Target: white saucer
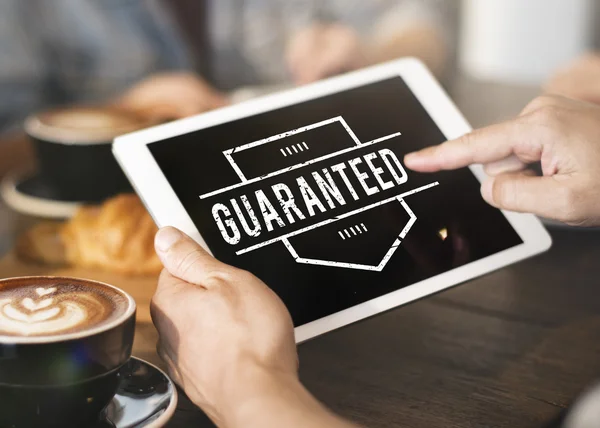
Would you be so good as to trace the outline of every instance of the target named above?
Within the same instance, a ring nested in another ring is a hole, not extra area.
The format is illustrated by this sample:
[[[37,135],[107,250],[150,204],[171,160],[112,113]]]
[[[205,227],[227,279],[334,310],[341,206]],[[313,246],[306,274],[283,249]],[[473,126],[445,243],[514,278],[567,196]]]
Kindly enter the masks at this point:
[[[0,184],[0,195],[8,206],[14,210],[22,214],[37,217],[53,219],[64,219],[71,218],[81,206],[81,202],[73,201],[61,200],[53,189],[46,184],[36,174],[23,174],[13,173],[6,176]]]
[[[101,423],[96,427],[135,428],[161,428],[171,419],[176,409],[178,399],[176,387],[166,374],[161,370],[148,362],[132,357],[128,364],[123,370],[126,374],[121,382],[118,392],[106,411],[106,421]]]

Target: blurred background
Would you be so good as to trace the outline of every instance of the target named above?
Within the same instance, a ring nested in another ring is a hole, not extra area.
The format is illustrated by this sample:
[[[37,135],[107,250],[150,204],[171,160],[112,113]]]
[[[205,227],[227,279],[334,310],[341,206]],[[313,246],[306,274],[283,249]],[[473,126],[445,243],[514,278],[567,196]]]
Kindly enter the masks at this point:
[[[95,204],[131,189],[109,151],[114,137],[142,128],[202,113],[283,89],[306,84],[401,57],[420,57],[442,82],[474,128],[515,116],[535,95],[548,92],[600,103],[600,57],[594,53],[600,39],[595,23],[600,15],[594,0],[78,0],[3,0],[0,4],[0,175],[3,179],[0,192],[6,205],[0,206],[6,219],[18,214],[61,219],[72,217],[83,204]],[[14,229],[7,220],[0,228]]]
[[[117,135],[192,115],[409,55],[420,58],[430,67],[474,127],[480,127],[515,116],[537,95],[549,92],[600,104],[600,34],[595,23],[600,22],[599,2],[591,0],[0,0],[0,255],[8,254],[4,272],[26,271],[12,256],[14,247],[20,259],[41,264],[86,266],[128,274],[157,274],[161,267],[150,245],[156,229],[111,155],[111,143]],[[132,255],[119,250],[132,240],[140,241],[139,251]],[[60,222],[29,228],[41,218]],[[108,235],[120,237],[118,243],[102,241]],[[592,420],[600,420],[594,400]],[[107,200],[113,199],[100,210],[92,207]],[[113,198],[126,192],[130,197]]]
[[[600,103],[600,57],[594,53],[600,39],[595,23],[600,17],[596,1],[588,0],[63,0],[3,0],[0,4],[0,175],[1,213],[0,234],[14,234],[14,222],[26,216],[69,220],[83,205],[96,204],[132,190],[112,156],[110,146],[116,135],[190,116],[266,94],[407,56],[419,57],[442,82],[472,125],[478,128],[516,115],[538,94],[549,92]]]
[[[514,112],[514,105],[539,91],[556,73],[599,44],[595,24],[598,9],[593,0],[286,0],[92,0],[40,2],[33,0],[4,0],[0,6],[0,134],[5,141],[19,133],[27,116],[60,106],[109,105],[126,109],[149,121],[163,121],[183,117],[293,85],[302,84],[402,56],[417,56],[424,60],[450,90],[475,126]],[[5,172],[29,154],[21,143],[9,153],[5,142],[0,162],[0,171]],[[492,111],[480,111],[476,102],[484,96],[499,96]],[[471,88],[480,96],[471,98]],[[478,82],[493,83],[479,88]]]

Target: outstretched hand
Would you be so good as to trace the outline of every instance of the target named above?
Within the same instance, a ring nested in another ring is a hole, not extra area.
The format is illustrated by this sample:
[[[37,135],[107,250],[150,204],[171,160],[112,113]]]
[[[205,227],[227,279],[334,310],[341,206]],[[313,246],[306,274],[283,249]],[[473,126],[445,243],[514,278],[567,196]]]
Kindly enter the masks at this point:
[[[224,106],[229,103],[225,96],[212,87],[203,79],[199,76],[189,72],[168,72],[153,75],[137,84],[116,101],[117,106],[137,114],[145,119],[156,122],[161,122],[175,120],[199,114]]]
[[[293,36],[287,48],[286,60],[293,79],[296,84],[307,84],[342,73],[355,70],[366,65],[366,55],[359,34],[350,27],[339,24],[319,24],[303,29]]]
[[[461,138],[405,156],[405,165],[415,171],[432,172],[461,168],[473,164],[483,164],[489,177],[482,185],[482,195],[487,202],[496,207],[510,211],[527,212],[578,226],[600,226],[600,112],[600,108],[594,105],[553,96],[544,96],[533,101],[517,119],[476,131]],[[527,165],[535,162],[541,162],[543,176],[539,177],[527,169]]]

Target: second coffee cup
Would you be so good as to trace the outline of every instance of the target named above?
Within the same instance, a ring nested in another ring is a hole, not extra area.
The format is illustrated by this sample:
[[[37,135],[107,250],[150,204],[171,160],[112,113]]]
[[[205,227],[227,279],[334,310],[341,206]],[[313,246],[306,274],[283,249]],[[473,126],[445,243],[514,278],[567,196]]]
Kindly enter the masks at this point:
[[[110,107],[72,107],[51,110],[29,117],[25,123],[25,131],[33,143],[39,166],[40,179],[49,187],[59,200],[77,202],[96,203],[122,192],[131,191],[131,186],[112,155],[111,146],[113,141],[117,136],[139,130],[152,124],[130,112]]]

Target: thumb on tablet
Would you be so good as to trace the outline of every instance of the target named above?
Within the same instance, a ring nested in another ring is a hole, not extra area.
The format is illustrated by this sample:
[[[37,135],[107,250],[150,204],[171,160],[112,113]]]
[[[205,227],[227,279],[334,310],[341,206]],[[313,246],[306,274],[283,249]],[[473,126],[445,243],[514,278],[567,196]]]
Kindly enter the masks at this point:
[[[225,271],[232,268],[218,261],[187,235],[175,228],[171,227],[165,227],[158,232],[155,238],[155,249],[166,270],[173,276],[190,283],[206,287],[208,282],[207,279],[214,277],[216,273]]]

